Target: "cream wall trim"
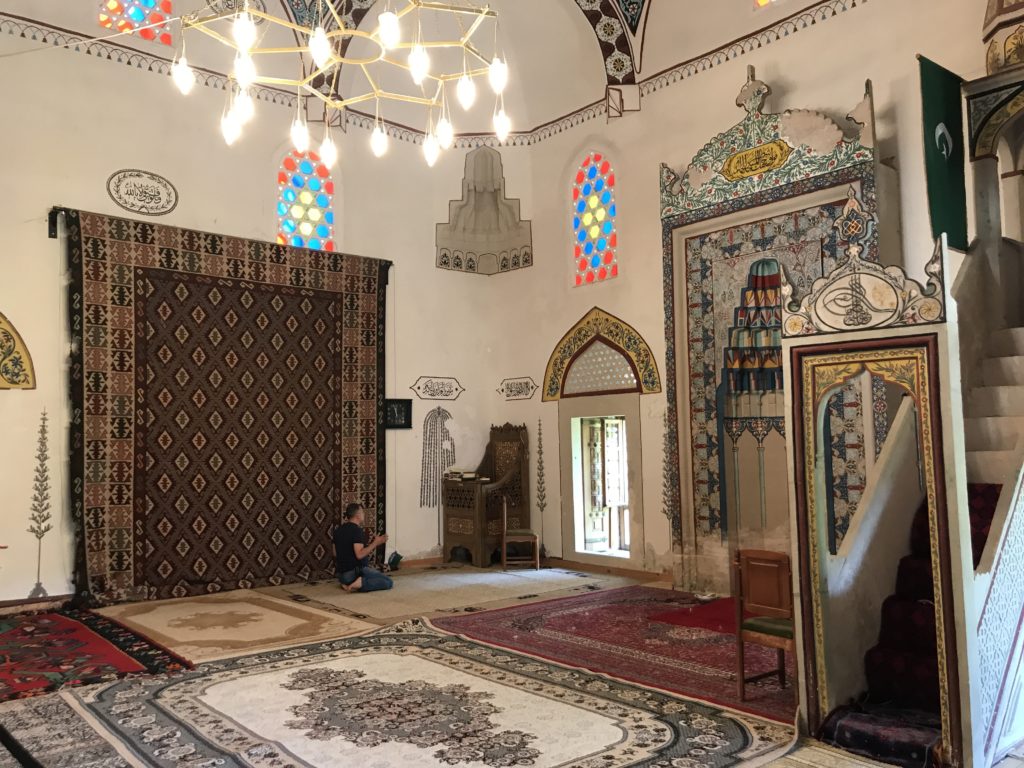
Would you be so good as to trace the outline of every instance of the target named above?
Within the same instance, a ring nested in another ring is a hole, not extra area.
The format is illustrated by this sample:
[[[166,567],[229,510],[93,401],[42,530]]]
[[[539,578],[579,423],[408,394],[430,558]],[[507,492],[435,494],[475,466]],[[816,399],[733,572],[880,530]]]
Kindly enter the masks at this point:
[[[820,0],[768,27],[764,28],[648,77],[639,83],[641,96],[646,96],[808,29],[866,4],[869,0]],[[91,36],[13,14],[0,13],[0,31],[14,36],[95,56],[166,76],[170,74],[171,60],[110,41],[86,42]],[[608,114],[604,98],[527,131],[513,133],[505,145],[520,147],[533,146]],[[296,96],[282,90],[258,86],[253,89],[257,100],[294,108]],[[423,131],[386,120],[389,135],[399,140],[419,144],[424,138]],[[456,147],[502,146],[491,134],[463,134],[456,138]],[[228,81],[225,73],[197,69],[199,84],[224,90]],[[346,124],[368,131],[373,130],[374,116],[346,109]]]

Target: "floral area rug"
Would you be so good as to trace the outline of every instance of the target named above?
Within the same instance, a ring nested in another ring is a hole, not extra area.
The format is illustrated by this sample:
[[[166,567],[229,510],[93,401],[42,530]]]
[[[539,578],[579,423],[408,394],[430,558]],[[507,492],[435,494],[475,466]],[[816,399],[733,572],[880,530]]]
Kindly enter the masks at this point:
[[[793,685],[795,660],[787,654],[788,680],[785,690],[774,676],[747,686],[747,701],[739,701],[736,690],[736,636],[699,626],[680,626],[652,620],[654,616],[698,603],[691,594],[656,588],[634,586],[472,615],[432,620],[437,627],[465,636],[561,662],[590,669],[786,723],[793,723],[798,699]],[[746,672],[748,677],[776,668],[776,650],[750,644],[746,648]]]
[[[102,608],[98,612],[114,619],[159,643],[195,663],[254,653],[275,648],[349,636],[376,629],[376,625],[288,600],[279,599],[250,590],[235,590],[210,595],[134,603],[124,603]]]
[[[209,663],[179,675],[129,679],[29,700],[0,703],[0,719],[16,746],[45,765],[58,765],[70,752],[68,734],[74,734],[88,760],[73,763],[80,768],[118,767],[118,755],[132,754],[143,765],[162,765],[331,768],[429,766],[575,768],[642,766],[649,768],[726,768],[769,753],[789,743],[790,731],[773,723],[629,683],[489,646],[438,631],[421,620],[412,620],[369,634]]]
[[[37,695],[65,686],[93,683],[136,673],[156,673],[180,670],[190,666],[188,662],[156,645],[114,621],[89,611],[80,610],[65,611],[0,617],[0,701]]]

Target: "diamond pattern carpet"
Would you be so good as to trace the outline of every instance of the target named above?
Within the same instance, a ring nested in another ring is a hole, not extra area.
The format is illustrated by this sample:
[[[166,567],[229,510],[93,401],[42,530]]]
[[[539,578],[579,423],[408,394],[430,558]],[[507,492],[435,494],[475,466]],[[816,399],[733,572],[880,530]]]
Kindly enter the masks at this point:
[[[328,535],[335,512],[350,500],[367,506],[367,527],[384,532],[383,390],[384,300],[388,263],[354,256],[328,254],[95,214],[66,211],[70,289],[72,427],[70,483],[73,515],[81,530],[76,567],[77,593],[104,602],[175,597],[322,577],[334,573]]]

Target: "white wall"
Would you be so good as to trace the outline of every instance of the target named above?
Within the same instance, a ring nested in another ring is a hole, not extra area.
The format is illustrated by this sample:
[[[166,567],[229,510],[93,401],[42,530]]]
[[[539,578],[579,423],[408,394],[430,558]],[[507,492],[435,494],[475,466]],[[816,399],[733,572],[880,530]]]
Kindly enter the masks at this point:
[[[930,251],[923,166],[916,53],[921,53],[970,78],[981,73],[983,58],[976,35],[984,8],[962,0],[876,0],[645,97],[642,111],[608,125],[593,120],[527,149],[503,150],[508,193],[523,199],[522,216],[533,220],[535,267],[491,278],[443,272],[434,268],[434,224],[447,218],[447,201],[459,194],[464,152],[451,152],[429,173],[416,147],[394,143],[385,161],[375,161],[365,150],[366,134],[356,130],[341,141],[342,167],[338,175],[339,250],[393,260],[387,396],[413,396],[407,388],[420,375],[456,376],[468,391],[447,407],[455,417],[458,464],[473,466],[481,455],[489,423],[526,422],[535,447],[537,418],[544,420],[548,502],[544,529],[557,531],[559,518],[556,406],[538,400],[504,404],[494,390],[503,377],[530,375],[541,385],[546,359],[563,333],[595,304],[623,319],[644,335],[664,371],[661,228],[658,213],[658,165],[663,160],[680,169],[710,137],[736,123],[743,114],[733,103],[750,63],[774,89],[769,106],[823,109],[838,120],[861,99],[864,78],[874,79],[882,156],[893,156],[900,169],[903,249],[917,273]],[[34,392],[2,393],[0,457],[6,512],[0,522],[0,598],[23,598],[34,584],[34,539],[25,531],[31,494],[35,430],[42,407],[53,415],[51,472],[58,498],[63,491],[67,410],[61,253],[45,235],[45,213],[53,203],[119,214],[104,192],[104,181],[115,169],[136,167],[162,173],[177,186],[182,202],[161,222],[268,240],[274,237],[275,170],[290,116],[288,109],[259,104],[257,122],[232,150],[224,147],[215,130],[224,94],[200,87],[186,100],[177,95],[166,78],[78,53],[47,48],[41,52],[4,60],[0,94],[6,111],[0,134],[8,148],[0,178],[6,204],[0,210],[0,308],[18,327],[34,354],[40,385]],[[607,152],[617,170],[621,277],[604,284],[573,288],[568,205],[571,176],[584,153],[595,148]],[[430,555],[436,542],[436,515],[418,508],[421,424],[432,403],[414,403],[414,431],[389,433],[388,510],[392,542],[407,558]],[[665,394],[641,397],[646,549],[651,571],[672,565],[670,525],[661,503]],[[658,2],[650,11],[647,74],[742,33],[716,18],[710,28],[695,24],[692,3]],[[44,584],[51,593],[68,592],[71,556],[67,519],[44,540]],[[752,30],[785,13],[779,10],[729,21]],[[509,56],[542,56],[549,41],[534,37]],[[4,36],[2,52],[37,48],[36,44]],[[577,91],[581,103],[594,99],[595,81],[588,76]],[[526,93],[545,91],[543,79],[520,84]],[[685,515],[692,508],[686,475],[681,495]],[[664,30],[684,29],[693,37],[682,40]],[[588,61],[597,61],[588,43],[580,48]],[[573,92],[559,84],[559,104]],[[538,117],[555,109],[546,100]]]

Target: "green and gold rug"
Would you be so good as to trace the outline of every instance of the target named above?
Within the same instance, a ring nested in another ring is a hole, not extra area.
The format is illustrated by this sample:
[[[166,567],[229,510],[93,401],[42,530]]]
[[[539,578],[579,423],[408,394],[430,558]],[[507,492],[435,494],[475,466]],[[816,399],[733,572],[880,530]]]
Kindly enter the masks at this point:
[[[636,685],[448,635],[416,619],[370,634],[208,663],[178,675],[120,681],[0,705],[0,719],[19,748],[45,765],[64,764],[77,749],[77,766],[157,765],[176,764],[277,768],[283,765],[313,767],[483,766],[705,768],[723,768],[765,756],[791,741],[789,728]],[[75,734],[73,744],[52,734]]]

